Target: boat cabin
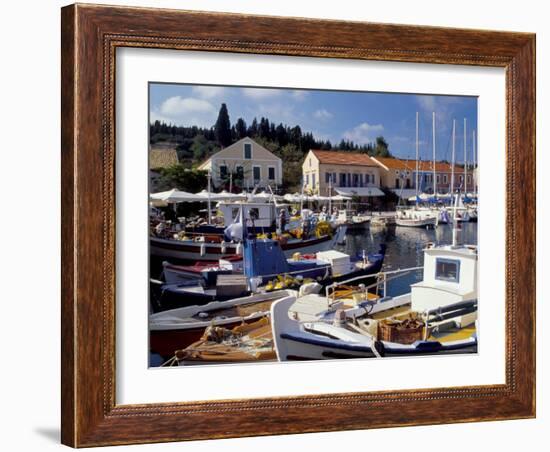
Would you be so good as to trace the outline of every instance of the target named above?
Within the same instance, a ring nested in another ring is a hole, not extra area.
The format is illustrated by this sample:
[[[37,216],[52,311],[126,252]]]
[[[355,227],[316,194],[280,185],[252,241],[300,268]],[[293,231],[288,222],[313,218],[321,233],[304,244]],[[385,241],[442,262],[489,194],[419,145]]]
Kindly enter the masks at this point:
[[[424,249],[424,261],[423,280],[411,285],[411,304],[412,310],[421,312],[427,310],[450,305],[459,302],[477,299],[477,246],[441,246]]]
[[[245,202],[239,201],[237,202],[222,202],[218,203],[217,207],[222,213],[224,220],[224,227],[226,227],[239,222],[239,213],[242,206],[244,209],[244,216],[245,220],[254,219],[255,228],[272,228],[276,225],[278,216],[281,209],[285,209],[286,218],[289,218],[288,209],[287,205],[276,205],[271,202]]]

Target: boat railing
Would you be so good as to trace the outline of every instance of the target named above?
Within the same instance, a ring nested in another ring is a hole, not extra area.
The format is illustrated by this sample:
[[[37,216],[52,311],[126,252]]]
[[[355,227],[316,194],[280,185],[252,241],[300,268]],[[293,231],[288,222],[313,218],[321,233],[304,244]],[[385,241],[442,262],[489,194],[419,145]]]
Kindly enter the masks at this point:
[[[383,272],[371,275],[378,280],[372,284],[358,288],[354,293],[367,293],[371,289],[376,289],[374,294],[378,295],[381,287],[382,289],[381,293],[385,296],[387,292],[387,282],[400,278],[416,271],[422,270],[423,266],[409,268]],[[326,297],[329,307],[340,298],[336,296],[336,292],[339,288],[353,283],[365,279],[365,276],[358,276],[344,281],[340,281],[327,286],[325,289]],[[344,296],[349,298],[349,293]]]

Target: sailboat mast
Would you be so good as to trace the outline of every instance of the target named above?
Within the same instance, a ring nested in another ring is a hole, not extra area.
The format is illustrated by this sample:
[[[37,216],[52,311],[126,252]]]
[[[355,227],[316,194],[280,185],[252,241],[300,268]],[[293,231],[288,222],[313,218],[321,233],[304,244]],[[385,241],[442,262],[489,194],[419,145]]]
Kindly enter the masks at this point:
[[[420,113],[416,112],[416,154],[415,175],[415,181],[416,195],[418,198],[418,193],[419,173],[419,161],[418,163],[419,155],[419,114]]]
[[[332,174],[329,178],[328,193],[328,215],[330,218],[332,207],[332,202],[331,204],[332,196]]]
[[[208,183],[207,188],[208,193],[207,204],[208,214],[207,219],[207,223],[211,225],[211,198],[210,194],[211,190],[211,179],[212,175],[210,169],[208,172],[207,179]]]
[[[467,125],[467,121],[465,117],[464,119],[464,140],[463,138],[464,146],[464,192],[465,198],[467,195],[467,187],[468,189],[467,182],[467,142],[466,144],[467,139],[467,135],[466,131]]]
[[[455,136],[456,120],[453,119],[452,141],[452,152],[451,173],[451,200],[453,199],[454,189],[454,179],[455,157]]]
[[[433,155],[432,159],[433,171],[432,175],[433,181],[433,192],[435,198],[437,196],[436,185],[436,171],[435,167],[436,151],[436,144],[435,139],[436,141],[435,128],[435,112],[433,112],[432,117],[432,130],[433,138],[432,136],[433,148]]]
[[[476,144],[476,132],[474,129],[472,132],[472,136],[473,156],[473,160],[474,170],[478,171],[477,170],[477,165]],[[474,194],[477,198],[477,183],[474,179]],[[477,174],[479,175],[479,171]]]
[[[456,120],[453,119],[452,142],[452,150],[451,163],[452,167],[451,178],[451,185],[453,188],[453,193],[451,196],[451,200],[454,206],[453,211],[453,215],[452,244],[453,247],[457,246],[457,236],[458,232],[457,225],[457,203],[454,199],[454,177],[455,155],[455,138],[456,124]]]

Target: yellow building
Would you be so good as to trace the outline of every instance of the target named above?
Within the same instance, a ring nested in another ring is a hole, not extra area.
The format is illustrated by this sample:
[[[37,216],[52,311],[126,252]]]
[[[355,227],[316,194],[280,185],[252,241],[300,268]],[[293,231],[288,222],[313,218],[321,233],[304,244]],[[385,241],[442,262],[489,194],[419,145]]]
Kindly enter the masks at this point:
[[[309,193],[325,196],[329,194],[329,186],[333,188],[331,195],[337,193],[344,195],[373,196],[382,196],[383,192],[379,189],[380,185],[380,166],[366,154],[344,151],[310,150],[306,156],[302,165],[302,170],[304,187]]]
[[[200,165],[198,169],[211,171],[213,187],[218,187],[227,181],[228,175],[231,173],[240,175],[238,176],[243,182],[243,188],[252,188],[256,186],[263,188],[268,186],[276,187],[282,184],[282,160],[250,138],[246,137],[221,150]]]

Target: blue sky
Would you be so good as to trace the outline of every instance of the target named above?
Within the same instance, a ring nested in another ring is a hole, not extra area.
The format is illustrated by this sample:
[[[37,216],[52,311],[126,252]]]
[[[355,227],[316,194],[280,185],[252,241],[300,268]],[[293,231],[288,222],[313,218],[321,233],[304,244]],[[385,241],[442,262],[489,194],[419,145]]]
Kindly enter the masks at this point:
[[[456,162],[463,162],[463,122],[467,118],[467,145],[468,161],[472,161],[472,130],[477,130],[477,97],[359,92],[254,88],[218,86],[168,84],[151,83],[150,88],[150,121],[158,119],[177,125],[211,127],[215,123],[221,103],[226,103],[232,125],[241,116],[249,126],[254,117],[266,117],[277,124],[281,122],[290,126],[299,125],[303,131],[310,131],[318,139],[329,139],[334,147],[343,138],[362,144],[374,141],[381,134],[388,142],[393,155],[404,158],[415,158],[415,115],[419,112],[419,141],[420,155],[423,160],[432,158],[432,112],[436,112],[436,158],[451,160],[452,122],[456,118]]]

